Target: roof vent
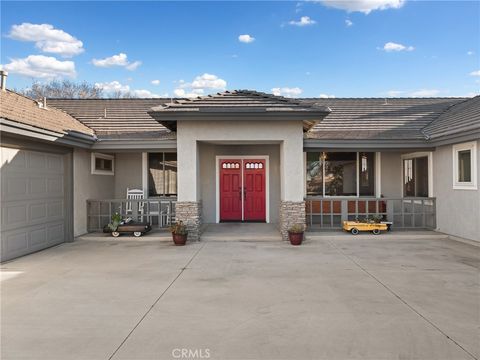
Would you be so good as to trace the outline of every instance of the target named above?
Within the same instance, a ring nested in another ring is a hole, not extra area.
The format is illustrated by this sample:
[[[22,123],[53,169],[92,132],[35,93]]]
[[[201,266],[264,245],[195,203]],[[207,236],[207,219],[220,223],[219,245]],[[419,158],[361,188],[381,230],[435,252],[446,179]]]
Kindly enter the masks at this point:
[[[382,105],[389,105],[387,98],[384,98],[384,104]]]

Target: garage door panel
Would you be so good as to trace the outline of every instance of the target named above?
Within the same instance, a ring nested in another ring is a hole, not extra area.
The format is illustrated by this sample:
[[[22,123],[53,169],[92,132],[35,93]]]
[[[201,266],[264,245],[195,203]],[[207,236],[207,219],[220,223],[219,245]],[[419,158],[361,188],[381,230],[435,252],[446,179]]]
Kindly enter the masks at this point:
[[[64,242],[67,233],[66,210],[68,206],[66,201],[65,180],[65,157],[62,155],[32,151],[1,148],[2,162],[2,204],[1,235],[2,261],[10,259],[36,251]]]
[[[28,221],[27,210],[27,204],[12,204],[11,206],[7,206],[2,209],[4,220],[2,227],[5,227],[5,229],[24,225]]]
[[[38,152],[33,152],[33,151],[27,153],[28,165],[29,168],[34,169],[45,169],[47,161],[46,160],[46,154]]]
[[[47,158],[47,168],[52,172],[59,173],[57,174],[63,175],[64,171],[63,157],[56,155],[48,155]]]
[[[1,180],[3,184],[2,189],[2,201],[7,201],[11,199],[14,199],[19,196],[22,197],[28,194],[28,179],[25,178],[13,177],[8,176]]]
[[[40,246],[47,245],[47,230],[45,226],[42,226],[42,228],[30,230],[30,239],[29,243],[32,248],[38,247]]]
[[[59,222],[59,223],[48,224],[47,231],[47,237],[49,245],[58,244],[63,242],[64,241],[65,231],[64,223],[63,222]]]
[[[25,254],[28,250],[28,233],[24,230],[8,233],[2,236],[2,257],[7,254],[9,255],[20,256],[16,254]]]
[[[64,181],[63,176],[59,176],[59,177],[47,179],[47,193],[54,196],[59,194],[63,195],[64,191]]]

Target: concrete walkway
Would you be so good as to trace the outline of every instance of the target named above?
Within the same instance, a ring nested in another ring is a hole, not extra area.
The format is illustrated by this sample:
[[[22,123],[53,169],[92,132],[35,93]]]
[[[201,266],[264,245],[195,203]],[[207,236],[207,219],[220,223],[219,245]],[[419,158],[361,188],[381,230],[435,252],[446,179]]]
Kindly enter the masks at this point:
[[[74,359],[176,359],[183,352],[191,358],[234,359],[479,359],[479,288],[480,248],[446,239],[397,239],[310,240],[298,248],[283,242],[231,242],[203,241],[176,248],[166,241],[80,240],[2,264],[1,359],[69,360]]]

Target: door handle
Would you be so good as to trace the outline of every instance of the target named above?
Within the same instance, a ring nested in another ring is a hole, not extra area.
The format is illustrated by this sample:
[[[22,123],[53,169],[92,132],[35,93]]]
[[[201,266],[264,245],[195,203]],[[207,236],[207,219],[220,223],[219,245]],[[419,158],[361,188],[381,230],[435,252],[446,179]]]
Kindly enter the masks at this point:
[[[239,193],[240,200],[242,197],[242,187],[239,187],[239,191],[238,189]]]
[[[246,187],[243,188],[244,197],[244,201],[246,201]]]

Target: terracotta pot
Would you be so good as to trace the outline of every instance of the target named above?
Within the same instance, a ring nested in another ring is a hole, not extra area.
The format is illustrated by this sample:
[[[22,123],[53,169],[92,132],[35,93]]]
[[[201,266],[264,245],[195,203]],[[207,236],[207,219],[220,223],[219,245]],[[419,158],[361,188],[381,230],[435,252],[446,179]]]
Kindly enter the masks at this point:
[[[302,233],[296,233],[288,232],[290,243],[293,245],[301,245],[303,240],[304,235],[303,231]]]
[[[177,234],[172,233],[172,237],[175,245],[180,246],[182,246],[186,244],[188,234],[183,235]]]

